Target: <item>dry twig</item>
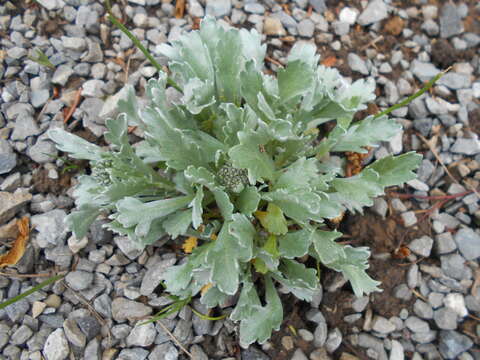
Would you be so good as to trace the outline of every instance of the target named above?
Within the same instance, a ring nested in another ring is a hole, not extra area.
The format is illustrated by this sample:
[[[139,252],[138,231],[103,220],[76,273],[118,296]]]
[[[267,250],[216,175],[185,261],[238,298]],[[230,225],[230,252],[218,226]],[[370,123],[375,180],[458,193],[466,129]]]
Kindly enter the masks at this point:
[[[366,45],[359,50],[364,51],[370,47],[373,46],[375,47],[375,44],[380,41],[384,39],[383,35],[381,35],[371,41]]]
[[[278,66],[283,68],[285,66],[277,60],[274,59],[268,56],[267,57],[266,55],[265,60],[270,62]]]
[[[108,324],[105,320],[96,310],[91,304],[89,300],[86,299],[83,295],[78,292],[74,290],[66,283],[64,279],[60,280],[64,286],[69,289],[72,293],[82,304],[88,308],[88,309],[94,316],[99,322],[102,326],[104,326]],[[108,331],[108,339],[110,343],[111,341],[111,334],[110,330],[107,325]]]
[[[181,350],[191,358],[193,358],[192,354],[185,348],[167,327],[163,324],[161,320],[157,321],[157,322],[162,328],[171,338],[179,347]]]

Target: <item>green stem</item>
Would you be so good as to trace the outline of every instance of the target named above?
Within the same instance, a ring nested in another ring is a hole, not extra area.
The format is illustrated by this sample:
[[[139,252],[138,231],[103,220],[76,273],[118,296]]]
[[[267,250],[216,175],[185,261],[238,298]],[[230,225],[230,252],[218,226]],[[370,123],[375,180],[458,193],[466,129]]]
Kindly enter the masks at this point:
[[[151,54],[143,45],[138,38],[129,31],[112,13],[111,8],[110,1],[106,0],[106,6],[108,14],[108,19],[128,37],[134,44],[145,56],[150,62],[159,72],[163,71],[162,67],[155,59]],[[179,85],[175,81],[169,77],[167,77],[167,84],[171,86],[181,93],[183,93],[183,91]]]
[[[375,115],[374,114],[374,118],[378,118],[378,117],[386,115],[397,109],[407,105],[415,99],[417,98],[430,89],[443,75],[449,71],[451,67],[450,67],[445,70],[439,73],[433,78],[429,81],[427,83],[425,86],[414,94],[409,97],[401,102],[392,106],[381,112]]]
[[[219,316],[213,317],[203,314],[196,310],[191,306],[189,306],[194,314],[198,317],[203,320],[207,320],[214,321],[223,319],[227,317],[228,315],[229,314],[224,314]]]
[[[38,291],[44,287],[61,279],[65,276],[63,275],[56,275],[42,282],[36,286],[31,289],[28,290],[23,293],[11,298],[0,304],[0,310],[1,310],[14,303]]]

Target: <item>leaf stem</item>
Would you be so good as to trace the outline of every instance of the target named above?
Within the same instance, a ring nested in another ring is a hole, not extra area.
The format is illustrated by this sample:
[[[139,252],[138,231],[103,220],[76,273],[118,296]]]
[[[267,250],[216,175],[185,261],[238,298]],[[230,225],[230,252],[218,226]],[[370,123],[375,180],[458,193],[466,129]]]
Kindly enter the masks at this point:
[[[108,14],[108,19],[128,37],[134,44],[145,56],[156,69],[160,72],[164,71],[163,70],[162,66],[158,63],[148,50],[147,50],[136,36],[128,30],[128,28],[123,25],[113,14],[111,10],[110,0],[105,0],[105,2]],[[171,86],[181,93],[183,94],[183,90],[181,88],[172,78],[167,76],[167,84]]]
[[[446,73],[452,68],[448,67],[447,69],[439,73],[429,81],[425,84],[425,86],[414,94],[409,97],[401,102],[392,106],[381,112],[374,115],[374,119],[388,114],[395,110],[407,105],[415,99],[417,98],[427,91]]]

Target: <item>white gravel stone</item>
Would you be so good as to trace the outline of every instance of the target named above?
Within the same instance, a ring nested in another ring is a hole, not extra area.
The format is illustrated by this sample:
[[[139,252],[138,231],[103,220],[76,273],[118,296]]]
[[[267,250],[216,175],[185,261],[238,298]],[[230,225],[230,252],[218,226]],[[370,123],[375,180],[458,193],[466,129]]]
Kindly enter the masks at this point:
[[[157,333],[155,327],[154,323],[147,323],[149,324],[139,325],[135,326],[127,337],[126,342],[127,346],[131,347],[136,346],[146,347],[152,345],[155,339]]]
[[[356,8],[346,7],[345,7],[340,11],[339,16],[339,20],[343,22],[347,23],[351,25],[355,24],[356,21],[358,16],[359,12]]]
[[[349,53],[347,59],[349,67],[354,71],[360,72],[360,73],[364,75],[368,75],[369,73],[366,63],[356,54],[354,53]]]
[[[61,65],[56,68],[56,69],[52,77],[52,83],[57,84],[64,86],[67,82],[69,78],[73,73],[74,72],[72,68],[70,66],[66,65]]]
[[[465,300],[463,295],[459,293],[448,293],[443,300],[444,304],[447,308],[449,308],[455,312],[458,316],[463,317],[464,317],[468,315],[468,311],[465,305]]]
[[[43,349],[43,353],[46,359],[47,360],[63,360],[67,359],[68,355],[69,355],[70,351],[69,345],[64,332],[62,328],[58,328],[49,335],[46,341]]]
[[[232,3],[231,5],[231,0],[207,0],[206,3],[206,15],[212,15],[210,16],[220,17],[229,15],[231,11]]]
[[[371,0],[368,4],[364,11],[362,12],[358,18],[358,23],[363,26],[371,24],[380,21],[388,17],[387,7],[383,0]]]

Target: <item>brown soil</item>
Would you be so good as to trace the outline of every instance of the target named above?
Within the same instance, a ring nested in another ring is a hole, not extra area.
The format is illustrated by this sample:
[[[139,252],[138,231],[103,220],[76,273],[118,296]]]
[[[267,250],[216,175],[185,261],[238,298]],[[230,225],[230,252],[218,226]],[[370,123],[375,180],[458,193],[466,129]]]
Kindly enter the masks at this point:
[[[411,308],[415,298],[408,301],[399,300],[393,296],[395,287],[405,283],[409,266],[407,259],[395,259],[388,255],[386,259],[377,257],[378,255],[393,254],[400,245],[407,244],[412,240],[426,234],[430,233],[428,222],[421,223],[416,227],[407,229],[402,225],[399,217],[392,215],[384,219],[366,210],[365,215],[347,216],[340,227],[340,231],[349,236],[350,242],[353,246],[368,246],[372,252],[368,274],[373,278],[381,282],[383,292],[372,294],[369,306],[373,314],[387,317],[398,316],[400,311],[404,308]],[[281,328],[278,332],[274,332],[270,341],[273,345],[267,353],[274,360],[286,360],[291,358],[294,350],[286,351],[282,344],[282,337],[291,336],[294,342],[294,349],[300,348],[307,354],[315,349],[312,343],[308,343],[292,333],[291,327],[297,330],[303,328],[314,332],[316,324],[305,321],[304,313],[311,307],[306,303],[298,300],[292,296],[282,296],[282,303],[284,307],[284,320]],[[344,337],[342,344],[332,356],[336,360],[344,352],[354,353],[358,356],[366,358],[364,348],[354,347],[347,343],[346,336],[352,333],[352,327],[362,328],[364,317],[350,325],[343,320],[345,316],[355,313],[351,305],[355,298],[348,282],[342,289],[330,293],[325,291],[320,309],[328,322],[328,329],[339,328]],[[322,284],[327,283],[336,273],[326,268],[322,268]]]
[[[42,193],[51,193],[57,195],[65,193],[69,188],[71,184],[71,180],[72,174],[66,172],[64,173],[59,173],[59,179],[52,179],[48,177],[48,170],[41,168],[34,172],[32,177],[33,187],[35,192]]]
[[[472,131],[479,135],[480,135],[480,108],[477,108],[469,113],[469,126]]]

